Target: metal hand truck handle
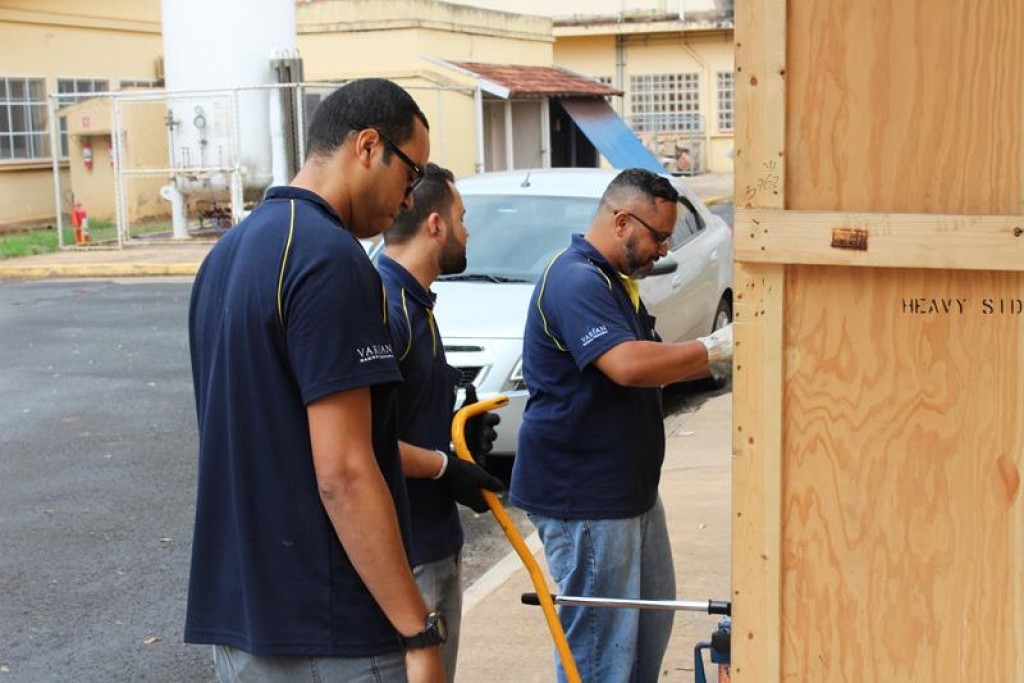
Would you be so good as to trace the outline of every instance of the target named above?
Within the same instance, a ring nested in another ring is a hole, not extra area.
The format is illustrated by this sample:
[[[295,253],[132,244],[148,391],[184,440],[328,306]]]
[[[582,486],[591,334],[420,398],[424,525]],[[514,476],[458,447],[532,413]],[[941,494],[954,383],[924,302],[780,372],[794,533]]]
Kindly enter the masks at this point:
[[[539,600],[550,632],[553,638],[561,660],[563,669],[569,683],[581,683],[581,679],[561,624],[558,618],[543,575],[540,568],[519,532],[494,493],[483,489],[481,491],[493,515],[505,533],[516,552],[528,570],[533,585],[542,596]],[[451,431],[456,454],[460,459],[473,462],[473,458],[465,442],[465,425],[469,418],[509,404],[507,396],[500,395],[493,398],[473,403],[460,409],[454,416]]]

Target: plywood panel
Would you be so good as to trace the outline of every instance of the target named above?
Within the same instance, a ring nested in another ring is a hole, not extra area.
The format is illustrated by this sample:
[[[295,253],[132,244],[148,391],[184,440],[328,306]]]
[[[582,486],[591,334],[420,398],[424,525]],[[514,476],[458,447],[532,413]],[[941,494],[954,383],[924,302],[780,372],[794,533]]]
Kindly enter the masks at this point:
[[[787,209],[946,214],[1024,214],[1024,1],[1008,0],[789,0],[787,43]]]
[[[788,681],[1022,681],[1024,519],[1019,478],[1024,459],[1024,273],[788,266],[785,287],[785,333],[782,558],[782,678]],[[771,670],[757,680],[774,680]]]

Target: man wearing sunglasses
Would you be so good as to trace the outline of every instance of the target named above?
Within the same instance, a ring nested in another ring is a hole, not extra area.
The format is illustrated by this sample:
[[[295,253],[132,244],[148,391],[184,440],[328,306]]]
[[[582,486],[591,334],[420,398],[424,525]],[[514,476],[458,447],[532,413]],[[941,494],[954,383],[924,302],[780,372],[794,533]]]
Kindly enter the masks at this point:
[[[587,234],[573,236],[571,244],[551,261],[536,287],[528,313],[524,341],[523,369],[530,396],[522,418],[509,501],[527,512],[544,545],[547,563],[562,595],[635,599],[675,599],[675,582],[664,511],[657,492],[665,449],[660,387],[697,375],[712,363],[732,359],[731,325],[698,341],[663,344],[639,295],[638,280],[650,273],[656,260],[666,254],[677,216],[678,193],[666,178],[637,168],[620,172],[605,191]],[[560,617],[583,681],[617,682],[657,682],[672,628],[672,612],[570,607],[561,607]],[[557,679],[567,680],[558,662]]]
[[[444,620],[428,611],[410,569],[408,503],[398,450],[394,390],[401,379],[387,327],[381,280],[357,239],[377,235],[413,203],[411,190],[419,181],[429,156],[427,119],[408,93],[385,79],[362,79],[343,86],[320,103],[309,126],[306,163],[288,186],[270,188],[259,206],[220,240],[203,263],[194,284],[189,315],[190,343],[199,430],[199,477],[185,641],[214,645],[214,665],[220,681],[242,680],[445,681],[439,647],[445,638]]]

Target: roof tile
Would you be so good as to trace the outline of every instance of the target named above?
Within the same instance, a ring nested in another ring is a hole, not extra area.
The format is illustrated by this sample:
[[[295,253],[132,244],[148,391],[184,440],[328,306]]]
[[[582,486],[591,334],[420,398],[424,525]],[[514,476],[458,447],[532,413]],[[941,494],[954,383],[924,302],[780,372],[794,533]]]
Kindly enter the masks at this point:
[[[491,64],[472,62],[450,62],[453,64],[508,89],[512,95],[567,96],[598,96],[621,95],[621,91],[585,76],[557,67]]]

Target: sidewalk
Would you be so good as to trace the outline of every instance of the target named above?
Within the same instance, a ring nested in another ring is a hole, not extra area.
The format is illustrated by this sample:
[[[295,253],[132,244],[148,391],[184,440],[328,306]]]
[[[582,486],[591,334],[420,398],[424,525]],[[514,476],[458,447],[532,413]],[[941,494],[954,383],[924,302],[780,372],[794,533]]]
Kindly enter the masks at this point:
[[[730,599],[731,422],[732,393],[711,398],[697,412],[672,416],[665,421],[667,448],[660,493],[666,510],[676,572],[678,599]],[[514,557],[515,572],[503,577],[499,565],[467,590],[462,626],[457,679],[464,682],[521,683],[553,681],[553,643],[540,608],[522,606],[519,594],[535,590],[520,560]],[[663,666],[664,681],[693,682],[693,646],[709,638],[720,617],[691,612],[677,612],[671,641]],[[544,566],[540,544],[534,556]],[[533,536],[533,528],[519,529],[524,536]],[[710,681],[718,678],[705,663]],[[488,587],[483,592],[477,589],[482,583]],[[555,588],[549,577],[549,588]]]
[[[179,242],[164,242],[114,249],[69,250],[0,260],[0,279],[79,278],[96,277],[111,278],[135,276],[194,276],[200,264],[215,242],[210,240],[188,240]]]
[[[732,173],[708,173],[690,177],[684,176],[680,178],[683,184],[690,188],[699,197],[706,202],[711,203],[722,201],[732,201],[734,190],[734,177]]]

